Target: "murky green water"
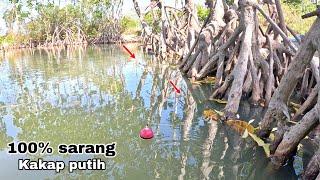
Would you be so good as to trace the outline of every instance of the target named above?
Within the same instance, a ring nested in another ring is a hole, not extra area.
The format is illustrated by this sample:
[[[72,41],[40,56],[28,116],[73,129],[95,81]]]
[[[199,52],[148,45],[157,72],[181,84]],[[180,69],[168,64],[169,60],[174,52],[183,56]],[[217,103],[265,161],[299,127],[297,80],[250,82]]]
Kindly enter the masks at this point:
[[[100,46],[83,49],[46,51],[32,50],[15,51],[2,56],[0,63],[0,149],[0,179],[152,179],[297,179],[296,174],[301,173],[302,164],[296,159],[293,169],[292,163],[278,172],[272,171],[264,155],[263,150],[219,123],[205,120],[202,116],[203,110],[209,108],[222,109],[220,105],[205,100],[210,94],[209,87],[191,85],[180,73],[176,68],[165,63],[161,63],[149,56],[144,55],[137,48],[131,47],[136,53],[136,60],[130,60],[125,52],[118,46]],[[60,143],[106,143],[117,142],[117,157],[110,159],[101,155],[80,155],[62,156],[55,151],[53,155],[7,155],[7,143],[13,141],[49,141],[54,150]],[[53,171],[17,171],[18,158],[30,158],[35,160],[40,157],[49,160],[62,160],[66,162],[73,160],[86,160],[90,158],[100,158],[107,163],[107,171],[78,171],[70,174],[66,171],[57,174]],[[156,134],[153,140],[143,140],[138,137],[139,130],[148,123],[149,123]],[[261,111],[251,111],[247,104],[242,104],[242,118],[259,118]],[[179,96],[174,92],[168,80],[172,80],[183,90]]]

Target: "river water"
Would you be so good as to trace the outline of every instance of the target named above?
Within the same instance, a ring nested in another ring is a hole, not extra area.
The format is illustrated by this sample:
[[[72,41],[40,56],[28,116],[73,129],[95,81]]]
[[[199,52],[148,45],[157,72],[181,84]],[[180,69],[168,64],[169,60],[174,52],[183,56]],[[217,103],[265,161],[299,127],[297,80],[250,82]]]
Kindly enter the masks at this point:
[[[262,148],[256,146],[254,142],[243,139],[235,132],[218,122],[204,120],[202,114],[204,109],[213,108],[221,111],[223,105],[206,100],[210,95],[210,86],[193,85],[185,78],[181,74],[176,67],[159,61],[148,55],[144,55],[136,45],[128,45],[136,54],[136,59],[129,59],[127,54],[120,46],[109,45],[74,49],[38,50],[22,50],[9,52],[2,54],[0,65],[0,179],[156,179],[297,179],[297,174],[301,173],[303,164],[299,155],[285,167],[277,171],[272,170]],[[18,158],[28,158],[35,160],[40,157],[46,160],[72,161],[99,158],[106,162],[107,168],[102,171],[77,171],[70,173],[66,170],[59,173],[52,171],[18,171]],[[62,144],[75,144],[80,143],[93,144],[100,143],[104,144],[116,142],[117,157],[107,158],[102,155],[61,155],[57,153],[57,145]],[[41,141],[50,142],[54,154],[29,154],[11,155],[7,153],[7,142],[21,142]],[[156,135],[152,140],[141,140],[138,133],[148,122]],[[242,112],[241,117],[247,120],[260,118],[261,111],[247,111],[249,104],[242,104]],[[169,80],[173,81],[182,92],[178,94],[174,92]]]

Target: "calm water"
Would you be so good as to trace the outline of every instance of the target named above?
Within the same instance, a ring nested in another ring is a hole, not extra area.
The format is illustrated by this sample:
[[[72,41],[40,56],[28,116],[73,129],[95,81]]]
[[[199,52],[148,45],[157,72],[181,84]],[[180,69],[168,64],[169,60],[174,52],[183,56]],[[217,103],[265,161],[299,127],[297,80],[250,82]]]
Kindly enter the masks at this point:
[[[136,47],[130,46],[136,53],[136,60],[128,60],[128,55],[118,46],[108,46],[88,47],[84,49],[46,51],[34,50],[26,50],[11,52],[1,56],[0,64],[0,179],[104,179],[256,179],[296,179],[302,168],[301,158],[297,157],[294,163],[276,172],[272,171],[264,154],[263,150],[250,141],[242,139],[239,135],[219,123],[205,120],[202,116],[203,109],[211,108],[222,109],[221,105],[206,101],[210,93],[210,87],[191,85],[174,66],[159,62],[150,56],[146,56]],[[81,155],[62,156],[55,152],[51,155],[7,155],[7,143],[13,141],[49,141],[51,146],[55,149],[59,143],[105,143],[117,142],[117,156],[111,160],[103,156]],[[67,161],[74,160],[86,160],[90,158],[102,158],[107,164],[107,171],[78,171],[70,174],[66,170],[58,174],[53,171],[17,171],[18,158],[27,158],[36,159],[42,156],[46,161],[51,159]],[[148,123],[149,123],[156,134],[153,140],[143,140],[138,137],[139,130]],[[251,111],[247,104],[242,104],[242,119],[259,118],[261,111]],[[182,92],[179,96],[174,92],[168,80],[173,80]]]

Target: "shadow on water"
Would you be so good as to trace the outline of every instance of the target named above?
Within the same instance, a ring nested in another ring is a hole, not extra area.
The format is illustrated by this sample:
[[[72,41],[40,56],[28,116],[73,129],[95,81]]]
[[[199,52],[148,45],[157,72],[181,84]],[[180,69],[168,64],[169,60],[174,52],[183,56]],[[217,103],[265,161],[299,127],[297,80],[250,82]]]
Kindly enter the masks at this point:
[[[253,142],[243,139],[237,134],[220,123],[211,121],[205,121],[202,115],[204,109],[213,108],[221,110],[223,107],[207,100],[210,95],[211,86],[203,86],[193,85],[174,67],[143,54],[136,48],[136,60],[128,60],[128,55],[117,46],[108,45],[74,49],[34,50],[23,50],[12,52],[8,52],[0,62],[0,139],[0,159],[8,163],[0,163],[0,168],[5,172],[0,174],[0,178],[13,179],[26,178],[35,179],[52,178],[57,179],[72,178],[76,179],[88,177],[92,179],[108,178],[113,179],[172,179],[297,179],[295,170],[300,173],[300,169],[294,169],[290,164],[279,171],[272,171],[262,149],[255,146]],[[6,152],[6,143],[13,141],[49,141],[54,150],[61,143],[69,144],[74,143],[104,143],[117,142],[117,157],[110,159],[100,156],[83,155],[61,156],[56,151],[51,155],[29,155],[9,156]],[[17,171],[17,159],[21,157],[35,159],[39,157],[64,161],[77,160],[84,160],[95,157],[103,159],[107,164],[107,169],[103,171],[77,171],[71,174],[66,170],[58,174],[50,171]],[[155,133],[155,139],[147,141],[138,138],[139,130],[148,123],[152,126]],[[246,119],[261,117],[262,109],[254,110],[247,104],[242,104],[241,116]],[[182,94],[176,94],[169,82],[170,79],[182,90]],[[136,46],[130,45],[133,50]]]

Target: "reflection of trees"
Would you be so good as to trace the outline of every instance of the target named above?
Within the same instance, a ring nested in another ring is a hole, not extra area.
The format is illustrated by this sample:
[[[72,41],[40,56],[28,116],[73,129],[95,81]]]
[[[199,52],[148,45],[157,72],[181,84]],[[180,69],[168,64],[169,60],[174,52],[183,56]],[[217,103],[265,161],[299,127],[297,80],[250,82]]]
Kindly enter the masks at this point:
[[[101,137],[112,139],[114,135],[105,133],[105,129],[110,128],[120,128],[121,124],[117,123],[124,119],[130,120],[129,116],[125,116],[125,113],[120,113],[114,110],[115,109],[124,112],[133,107],[142,103],[137,100],[132,100],[129,94],[123,91],[122,76],[116,73],[120,71],[119,64],[105,64],[106,62],[102,61],[98,64],[94,64],[90,65],[90,61],[86,60],[85,65],[75,61],[73,69],[63,69],[62,64],[57,67],[53,64],[49,66],[42,64],[22,64],[30,69],[37,68],[44,73],[37,77],[33,77],[33,73],[26,69],[24,81],[15,86],[21,86],[17,99],[18,103],[26,105],[20,106],[14,109],[14,122],[16,126],[21,128],[22,132],[18,135],[18,139],[27,141],[36,140],[50,140],[54,146],[63,142],[67,143],[88,142],[107,141]],[[59,73],[48,74],[48,72],[56,72],[51,70],[51,68],[56,68],[60,69]],[[94,53],[97,59],[104,57],[101,53]],[[135,113],[141,113],[144,109],[139,107]],[[114,101],[121,98],[120,104]],[[70,58],[73,51],[67,53]],[[103,67],[107,67],[108,71],[103,71]],[[13,74],[13,77],[17,77],[21,74]],[[120,119],[116,124],[111,122]],[[106,118],[101,114],[109,114]],[[86,72],[83,77],[80,72]],[[103,139],[96,139],[93,137],[100,137]],[[104,52],[107,56],[109,52]],[[133,111],[132,115],[136,115]],[[81,133],[78,132],[81,128]]]
[[[196,103],[193,98],[191,94],[189,93],[187,93],[185,103],[186,101],[186,109],[185,113],[186,113],[184,117],[183,134],[183,140],[188,141],[189,137],[188,138],[190,130],[190,129],[192,125],[192,121],[194,120],[196,107]]]
[[[49,141],[54,148],[61,143],[106,143],[116,141],[118,145],[118,158],[105,160],[109,163],[108,167],[113,176],[117,177],[133,175],[133,177],[143,174],[150,176],[174,176],[179,166],[175,166],[177,158],[176,153],[180,152],[179,148],[161,141],[147,145],[142,143],[137,135],[139,130],[149,118],[152,126],[161,129],[159,125],[163,110],[168,108],[168,98],[173,94],[167,81],[174,71],[167,66],[163,66],[147,64],[152,69],[144,72],[140,81],[151,75],[152,82],[149,108],[145,106],[147,90],[142,82],[136,93],[136,98],[132,98],[132,94],[126,90],[126,78],[123,73],[124,62],[118,52],[110,52],[102,47],[93,51],[89,48],[81,51],[57,52],[42,51],[31,54],[25,54],[22,58],[30,59],[26,61],[8,59],[12,69],[7,72],[10,76],[12,81],[11,88],[17,90],[14,104],[18,103],[23,105],[12,108],[15,126],[21,129],[16,138],[22,141]],[[109,176],[105,172],[95,171],[90,176],[97,177]],[[176,128],[181,120],[178,116],[169,120]],[[167,168],[168,163],[173,165],[174,170],[168,173]],[[79,176],[86,175],[79,172]],[[119,57],[116,61],[113,57]],[[154,170],[148,172],[150,168]]]
[[[107,163],[107,171],[77,172],[72,176],[76,178],[83,178],[88,176],[93,179],[97,179],[115,177],[116,179],[128,177],[138,179],[149,177],[169,178],[178,176],[180,179],[219,178],[233,179],[239,176],[244,178],[253,176],[262,170],[256,170],[255,162],[263,168],[266,164],[258,162],[259,158],[253,158],[257,150],[236,135],[230,135],[228,130],[217,122],[199,124],[203,120],[199,116],[204,108],[213,108],[217,106],[207,102],[210,93],[202,87],[186,83],[179,73],[168,65],[159,64],[156,59],[147,59],[144,66],[137,65],[138,73],[133,94],[128,89],[128,78],[134,74],[125,74],[127,59],[113,46],[107,47],[101,47],[63,50],[58,48],[53,51],[24,51],[14,59],[8,55],[6,59],[9,64],[9,68],[6,72],[11,81],[8,88],[4,90],[4,94],[14,94],[15,96],[5,103],[22,105],[10,108],[14,117],[14,125],[21,129],[16,138],[17,140],[30,141],[50,141],[53,148],[62,143],[102,143],[117,142],[117,148],[118,156],[113,159],[104,159]],[[138,136],[139,131],[148,121],[157,133],[156,139],[150,141],[142,141]],[[176,95],[168,81],[170,79],[183,89],[181,95]],[[0,133],[3,142],[7,142],[6,131],[1,128]],[[68,178],[71,176],[66,172],[57,174],[56,178]]]
[[[2,121],[0,121],[0,150],[4,150],[6,148],[8,143],[10,143],[13,139],[13,138],[7,135],[7,130],[4,122]],[[1,108],[0,110],[1,112]]]
[[[205,140],[204,144],[203,145],[203,151],[202,149],[203,157],[203,161],[202,163],[201,170],[205,179],[209,179],[209,175],[211,172],[213,168],[213,165],[210,165],[210,161],[211,151],[213,143],[214,140],[217,132],[217,123],[218,122],[214,121],[209,124],[209,129],[208,136]]]

